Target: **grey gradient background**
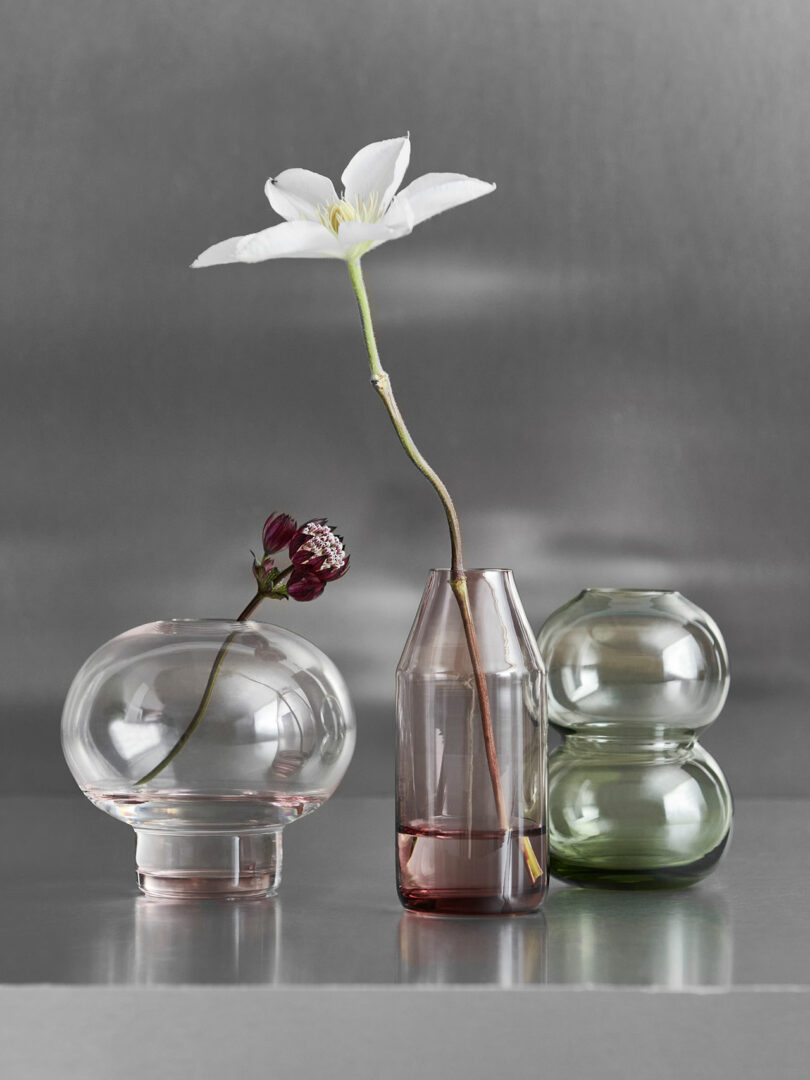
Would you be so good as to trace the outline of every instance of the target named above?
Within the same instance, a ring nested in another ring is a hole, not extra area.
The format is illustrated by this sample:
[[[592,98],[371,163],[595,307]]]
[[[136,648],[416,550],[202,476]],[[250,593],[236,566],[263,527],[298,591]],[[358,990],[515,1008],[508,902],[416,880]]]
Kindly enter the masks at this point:
[[[810,605],[807,556],[808,380],[810,8],[799,0],[408,0],[13,0],[2,5],[0,101],[3,110],[2,257],[2,649],[3,791],[73,790],[57,744],[60,704],[75,669],[94,648],[123,629],[158,617],[234,615],[251,595],[249,553],[270,510],[329,517],[347,537],[355,568],[317,602],[261,611],[317,641],[343,668],[359,710],[359,746],[343,791],[382,794],[392,791],[393,671],[430,567],[448,562],[444,518],[432,492],[405,459],[369,381],[349,279],[342,264],[301,260],[191,272],[187,265],[207,244],[275,222],[262,190],[267,176],[297,165],[338,177],[349,156],[366,142],[412,132],[411,179],[427,171],[456,171],[498,181],[497,194],[442,216],[365,259],[382,352],[414,435],[453,491],[464,521],[469,566],[511,566],[534,627],[585,584],[675,587],[712,613],[725,633],[732,661],[732,696],[706,741],[739,795],[808,795]]]

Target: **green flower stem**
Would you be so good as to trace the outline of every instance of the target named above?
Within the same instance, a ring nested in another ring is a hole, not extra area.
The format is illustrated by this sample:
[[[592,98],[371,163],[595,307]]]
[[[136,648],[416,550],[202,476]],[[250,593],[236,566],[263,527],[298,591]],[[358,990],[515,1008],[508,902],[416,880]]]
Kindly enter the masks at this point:
[[[393,393],[389,376],[382,366],[376,342],[369,302],[359,258],[348,262],[349,273],[359,306],[372,375],[371,381],[384,403],[399,438],[406,452],[414,464],[428,480],[437,492],[446,514],[450,533],[451,547],[451,579],[464,579],[462,538],[460,522],[450,494],[443,482],[418,449],[408,430]]]
[[[217,677],[230,648],[239,631],[233,631],[226,639],[215,657],[201,700],[192,718],[184,731],[173,747],[155,767],[135,782],[135,786],[146,784],[157,776],[182,750],[200,723],[206,711],[212,696]],[[237,617],[236,622],[245,622],[258,606],[265,595],[259,591]]]
[[[371,381],[385,405],[401,443],[411,460],[436,490],[445,511],[450,532],[451,548],[451,567],[450,584],[459,607],[472,666],[480,708],[485,749],[499,825],[506,835],[510,829],[510,822],[505,803],[497,758],[488,692],[470,605],[466,576],[463,564],[463,548],[460,521],[448,489],[418,449],[408,430],[393,393],[389,376],[382,366],[376,341],[368,296],[359,259],[348,260],[348,269],[358,304],[372,373]],[[536,880],[540,873],[539,864],[528,840],[523,837],[524,856],[532,881]]]
[[[288,567],[283,571],[277,574],[273,582],[273,589],[282,582],[291,574],[295,568],[294,564]],[[287,598],[286,592],[274,598]]]

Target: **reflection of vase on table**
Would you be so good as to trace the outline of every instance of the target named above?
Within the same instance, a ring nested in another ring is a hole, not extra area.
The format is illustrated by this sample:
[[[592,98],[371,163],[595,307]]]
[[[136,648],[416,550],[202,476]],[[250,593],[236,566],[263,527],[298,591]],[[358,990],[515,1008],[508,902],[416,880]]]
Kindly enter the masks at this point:
[[[696,740],[721,711],[728,692],[728,660],[720,630],[705,612],[676,592],[627,589],[587,589],[548,618],[537,639],[549,672],[549,720],[565,739],[549,761],[549,831],[551,870],[555,875],[578,884],[611,887],[666,888],[688,886],[713,870],[731,837],[732,798],[721,769]]]
[[[498,986],[504,988],[543,984],[546,978],[546,923],[541,912],[532,918],[487,919],[433,918],[406,911],[402,914],[399,925],[399,960],[398,983],[434,986],[473,984]]]
[[[282,911],[280,899],[226,905],[185,901],[155,903],[145,896],[133,900],[134,916],[134,941],[129,941],[130,967],[126,981],[138,985],[274,985],[280,980]]]
[[[722,893],[706,888],[691,891],[595,893],[586,889],[561,888],[552,893],[545,906],[548,946],[548,982],[555,984],[623,985],[660,987],[678,991],[702,987],[730,987],[733,977],[733,941],[728,906]]]

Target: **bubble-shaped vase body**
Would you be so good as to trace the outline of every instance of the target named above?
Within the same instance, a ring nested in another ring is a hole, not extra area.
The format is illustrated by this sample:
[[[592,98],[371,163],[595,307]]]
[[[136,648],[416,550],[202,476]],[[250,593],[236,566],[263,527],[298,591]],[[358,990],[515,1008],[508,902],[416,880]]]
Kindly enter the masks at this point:
[[[286,629],[262,623],[215,620],[173,620],[148,624],[125,632],[98,649],[79,670],[67,695],[62,718],[62,740],[66,760],[80,788],[97,807],[135,827],[139,886],[155,896],[233,897],[274,895],[281,879],[281,828],[322,805],[334,793],[352,757],[355,737],[354,713],[343,678],[331,660],[313,644]]]
[[[548,669],[549,721],[565,738],[549,759],[549,832],[551,873],[584,886],[666,888],[691,885],[712,871],[729,841],[732,822],[732,799],[720,767],[697,742],[697,737],[720,713],[729,689],[727,652],[718,627],[705,612],[677,592],[633,589],[587,589],[550,616],[539,633],[538,644]]]

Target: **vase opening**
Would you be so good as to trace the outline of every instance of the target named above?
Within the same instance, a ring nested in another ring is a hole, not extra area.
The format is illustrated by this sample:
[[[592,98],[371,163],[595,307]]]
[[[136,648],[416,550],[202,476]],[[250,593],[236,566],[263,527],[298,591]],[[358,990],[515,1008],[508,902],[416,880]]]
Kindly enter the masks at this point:
[[[623,587],[587,587],[582,592],[586,594],[602,594],[610,596],[617,596],[640,597],[650,596],[655,597],[659,596],[678,595],[677,590],[671,589]]]
[[[496,574],[503,575],[512,574],[513,570],[506,568],[488,567],[490,568],[473,568],[465,569],[464,573],[468,577],[472,575],[477,576],[488,574]],[[445,567],[439,568],[433,568],[430,572],[437,575],[445,575],[449,578],[452,569]]]

